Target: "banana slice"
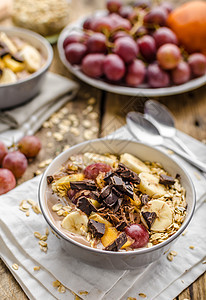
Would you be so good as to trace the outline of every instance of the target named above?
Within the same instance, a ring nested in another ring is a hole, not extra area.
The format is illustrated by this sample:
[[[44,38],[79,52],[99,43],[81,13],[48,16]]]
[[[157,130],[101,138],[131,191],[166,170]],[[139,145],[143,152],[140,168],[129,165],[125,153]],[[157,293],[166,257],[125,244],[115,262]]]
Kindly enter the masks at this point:
[[[125,153],[120,156],[120,162],[124,164],[125,166],[129,168],[133,171],[139,174],[139,173],[144,172],[150,172],[150,169],[140,160],[134,156],[128,153]]]
[[[76,211],[68,214],[63,220],[61,224],[62,227],[67,230],[75,234],[79,234],[82,235],[82,227],[85,231],[86,230],[88,222],[88,219],[86,215],[81,212],[77,211]]]
[[[162,196],[167,192],[164,186],[160,184],[159,183],[159,179],[155,176],[151,174],[146,172],[143,172],[139,174],[139,176],[141,181],[140,182],[139,188],[142,193],[146,193],[147,194],[151,197],[154,196],[152,197]]]
[[[24,60],[27,68],[29,72],[34,72],[38,70],[41,66],[41,56],[39,52],[33,47],[29,45],[27,45],[21,50],[20,55]]]
[[[7,47],[9,50],[11,54],[15,54],[17,51],[17,49],[15,45],[4,32],[0,32],[0,41],[4,43]]]
[[[147,212],[150,213],[156,213],[156,217],[150,228],[150,230],[158,232],[162,232],[166,230],[172,223],[173,219],[173,215],[172,211],[166,202],[158,200],[152,200],[142,207],[141,212],[141,219],[144,225],[148,228],[148,225],[142,214]]]
[[[0,83],[3,84],[13,83],[17,81],[17,78],[13,71],[7,68],[6,67],[3,71],[3,73],[0,79]]]
[[[117,159],[116,158],[112,158],[107,156],[94,153],[86,152],[85,154],[84,152],[83,159],[84,163],[87,165],[94,163],[98,163],[99,162],[107,164],[113,167],[114,167],[116,162],[117,162]]]

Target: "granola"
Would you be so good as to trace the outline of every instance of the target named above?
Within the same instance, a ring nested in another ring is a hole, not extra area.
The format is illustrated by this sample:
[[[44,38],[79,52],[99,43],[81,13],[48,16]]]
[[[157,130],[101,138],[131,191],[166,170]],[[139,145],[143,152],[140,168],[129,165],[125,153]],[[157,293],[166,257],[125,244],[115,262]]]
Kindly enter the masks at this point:
[[[91,247],[101,249],[108,251],[124,251],[135,250],[142,247],[150,248],[166,240],[171,236],[178,231],[185,219],[187,208],[187,204],[185,194],[185,189],[181,186],[179,175],[173,177],[157,162],[144,162],[130,154],[124,153],[119,156],[108,154],[103,155],[87,152],[87,153],[71,156],[61,167],[57,172],[48,176],[48,184],[46,196],[49,209],[53,221],[58,224],[63,232],[72,238]],[[168,254],[168,259],[171,261],[177,252],[173,251]]]

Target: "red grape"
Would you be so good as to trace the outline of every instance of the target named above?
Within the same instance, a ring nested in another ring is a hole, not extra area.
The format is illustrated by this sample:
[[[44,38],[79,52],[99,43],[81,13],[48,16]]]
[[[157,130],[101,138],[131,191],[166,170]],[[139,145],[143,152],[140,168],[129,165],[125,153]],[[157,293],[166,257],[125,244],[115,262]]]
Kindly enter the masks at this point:
[[[173,69],[177,66],[181,59],[181,54],[180,50],[176,45],[168,43],[169,44],[165,44],[160,47],[157,52],[157,59],[159,63],[160,66],[164,69],[168,70]]]
[[[125,66],[123,61],[118,55],[114,54],[111,54],[107,55],[104,61],[103,67],[104,73],[109,80],[116,81],[120,80],[124,75],[125,73]]]
[[[63,43],[63,48],[65,49],[67,45],[71,44],[72,43],[76,43],[83,42],[84,40],[84,35],[79,33],[71,33],[70,35],[66,37]]]
[[[83,26],[83,28],[87,30],[91,29],[91,25],[92,19],[91,17],[89,18],[88,18],[84,21]]]
[[[125,79],[125,81],[128,85],[133,86],[137,86],[143,82],[145,77],[146,71],[146,69],[144,63],[140,60],[136,59],[130,64],[129,65],[127,69],[127,73]]]
[[[173,8],[172,4],[169,2],[163,2],[160,4],[160,8],[161,6],[164,10],[165,8],[165,10],[168,14],[172,12]]]
[[[107,0],[107,7],[108,11],[112,13],[114,12],[118,12],[119,10],[122,6],[122,2],[119,0]]]
[[[119,9],[119,13],[121,17],[125,18],[129,18],[130,14],[134,11],[133,10],[132,6],[126,5],[128,6],[123,6]]]
[[[96,179],[96,178],[99,174],[101,172],[107,173],[108,172],[111,170],[111,166],[108,165],[103,163],[95,163],[90,165],[85,168],[84,173],[85,177],[91,179]]]
[[[170,81],[170,79],[168,73],[160,68],[158,64],[155,63],[148,66],[147,75],[148,82],[150,86],[156,88],[165,87],[169,85]]]
[[[205,55],[204,55],[200,53],[194,53],[189,56],[188,61],[190,67],[193,75],[196,77],[198,77],[204,75],[206,72],[206,59]]]
[[[121,37],[123,38],[119,38],[115,41],[114,52],[115,53],[118,55],[127,63],[131,62],[137,55],[139,51],[138,47],[136,43],[132,38],[126,37]]]
[[[10,170],[2,168],[0,168],[0,195],[6,193],[11,190],[16,186],[16,180],[13,174]]]
[[[112,40],[115,41],[120,38],[125,37],[127,37],[131,38],[131,36],[127,33],[124,31],[117,31],[117,33],[116,31],[112,37]]]
[[[113,31],[117,31],[119,29],[123,29],[129,31],[131,29],[131,25],[130,21],[124,18],[123,18],[119,15],[115,13],[113,13],[107,17],[111,20],[112,28]]]
[[[112,28],[112,22],[108,16],[104,16],[106,17],[101,17],[93,19],[90,26],[91,26],[91,29],[96,32],[110,32]]]
[[[160,7],[153,7],[151,11],[146,14],[144,18],[144,23],[151,26],[151,25],[153,26],[157,25],[164,26],[166,23],[167,18],[167,14],[164,8]]]
[[[145,26],[141,26],[136,30],[135,34],[136,38],[137,36],[138,38],[148,34],[148,32],[147,28],[143,27]]]
[[[136,7],[142,8],[143,9],[150,8],[151,4],[152,3],[148,0],[137,0],[135,1],[133,6]]]
[[[80,43],[72,43],[74,44],[69,44],[65,49],[65,55],[68,61],[72,64],[80,64],[87,51],[87,50],[86,46]]]
[[[185,82],[189,81],[191,74],[190,68],[188,64],[186,62],[182,61],[180,61],[180,62],[175,69],[173,69],[171,73],[172,79],[173,82],[178,85],[181,84],[185,83]]]
[[[0,166],[1,166],[3,159],[8,152],[7,148],[4,144],[4,143],[0,141]]]
[[[100,33],[94,33],[93,35],[88,38],[87,42],[87,46],[88,52],[93,53],[105,53],[107,49],[106,44],[106,36],[104,34]]]
[[[128,227],[125,228],[125,233],[130,237],[135,240],[133,244],[130,246],[133,248],[140,248],[146,246],[149,241],[149,234],[147,230],[144,226],[145,225],[139,224],[133,224]]]
[[[137,40],[137,43],[139,47],[140,51],[140,52],[144,58],[148,61],[151,61],[155,59],[156,51],[156,46],[154,38],[148,35],[145,35]]]
[[[23,175],[26,170],[28,165],[27,160],[24,154],[18,151],[13,151],[15,152],[10,152],[4,157],[3,162],[2,164],[3,168],[9,169],[14,175],[17,178],[21,177]]]
[[[41,142],[38,137],[34,136],[25,136],[19,141],[18,146],[19,151],[24,154],[27,158],[31,158],[37,156],[37,155],[41,149],[42,145]]]
[[[105,57],[105,55],[96,53],[92,54],[89,54],[84,57],[82,63],[82,69],[85,74],[91,77],[99,77],[103,75],[103,64]]]
[[[178,44],[178,40],[176,34],[170,29],[166,27],[160,27],[160,28],[156,30],[153,36],[155,40],[157,48],[158,48],[162,45],[167,43]]]

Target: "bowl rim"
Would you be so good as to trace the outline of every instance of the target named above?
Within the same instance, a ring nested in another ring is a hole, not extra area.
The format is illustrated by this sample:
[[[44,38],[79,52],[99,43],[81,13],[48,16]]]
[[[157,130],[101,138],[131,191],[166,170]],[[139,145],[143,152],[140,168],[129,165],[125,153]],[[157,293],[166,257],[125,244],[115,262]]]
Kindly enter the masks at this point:
[[[82,142],[75,145],[63,152],[58,155],[50,164],[46,169],[42,175],[39,185],[38,190],[38,201],[43,215],[46,221],[49,225],[54,231],[55,233],[68,242],[70,242],[75,245],[88,251],[95,254],[106,255],[114,255],[123,256],[143,254],[149,253],[157,250],[169,244],[179,236],[186,229],[192,218],[195,210],[196,200],[196,195],[193,183],[188,173],[184,167],[178,165],[177,162],[162,150],[156,148],[139,141],[133,141],[125,139],[118,138],[111,139],[117,141],[126,141],[131,143],[140,144],[159,152],[171,160],[174,164],[179,166],[182,170],[188,181],[191,187],[192,193],[192,197],[193,201],[190,214],[187,219],[182,225],[178,231],[166,240],[160,243],[149,248],[138,248],[136,251],[132,250],[121,252],[107,251],[100,249],[93,248],[80,243],[74,240],[65,234],[60,230],[56,227],[49,217],[49,215],[44,210],[42,203],[41,195],[41,191],[43,184],[43,180],[45,179],[45,175],[49,167],[55,162],[59,160],[62,155],[65,155],[72,150],[79,147],[95,142],[99,142],[107,140],[111,140],[104,137]]]
[[[7,33],[11,32],[25,33],[28,37],[29,35],[32,37],[37,40],[46,48],[47,52],[47,57],[46,61],[42,67],[38,70],[35,72],[31,74],[26,78],[20,79],[13,83],[4,84],[0,84],[0,88],[8,87],[17,85],[28,81],[39,76],[39,75],[43,73],[48,69],[52,62],[53,58],[53,50],[51,45],[50,44],[44,37],[37,33],[30,30],[18,27],[12,26],[14,27],[8,27],[0,26],[0,32],[4,32]],[[24,39],[24,37],[21,38]]]

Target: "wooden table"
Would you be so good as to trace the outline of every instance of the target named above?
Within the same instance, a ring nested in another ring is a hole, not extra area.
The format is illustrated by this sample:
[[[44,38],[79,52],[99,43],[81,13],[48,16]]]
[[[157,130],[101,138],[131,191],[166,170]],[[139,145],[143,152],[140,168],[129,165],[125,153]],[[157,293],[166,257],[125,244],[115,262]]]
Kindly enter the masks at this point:
[[[39,163],[49,158],[53,158],[64,149],[65,145],[71,146],[84,140],[88,137],[88,133],[83,125],[82,111],[86,109],[95,111],[98,115],[97,119],[90,120],[93,128],[93,133],[92,138],[105,136],[125,124],[125,117],[128,111],[135,110],[142,112],[144,103],[148,99],[144,98],[130,97],[118,95],[99,90],[79,81],[81,87],[76,98],[71,102],[65,105],[69,113],[76,115],[79,122],[77,126],[79,132],[75,134],[71,132],[66,133],[60,142],[55,139],[55,133],[59,131],[58,124],[54,124],[54,122],[50,122],[51,128],[47,128],[48,123],[35,134],[42,140],[43,148],[37,158],[29,163],[29,166],[24,176],[17,183],[21,183],[33,177],[36,172],[43,171],[39,167]],[[156,99],[167,106],[171,110],[175,117],[176,121],[176,127],[186,133],[201,141],[206,140],[206,86],[205,86],[194,91],[179,95],[157,98]],[[0,300],[12,300],[16,299],[21,300],[28,299],[17,282],[3,262],[0,260]],[[181,300],[185,299],[198,300],[206,299],[206,274],[204,274],[179,295],[176,299]],[[104,5],[103,1],[92,0],[78,1],[73,0],[71,3],[71,19],[74,20],[80,16],[91,12],[96,9],[101,9]],[[55,44],[54,48],[54,59],[50,70],[56,73],[78,80],[72,76],[59,60],[57,49]],[[0,24],[11,25],[11,20],[5,20]],[[95,98],[95,103],[89,108],[88,107],[93,100],[90,98]],[[69,117],[65,114],[64,118]]]

